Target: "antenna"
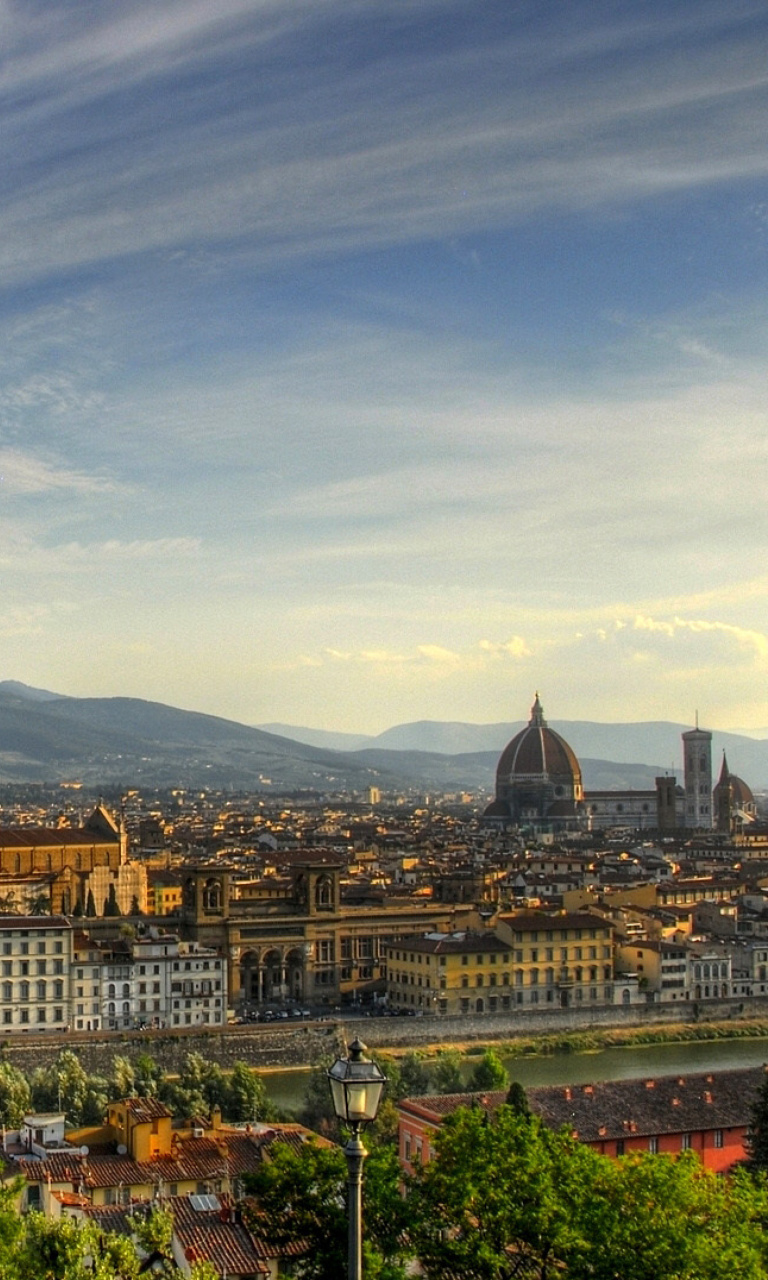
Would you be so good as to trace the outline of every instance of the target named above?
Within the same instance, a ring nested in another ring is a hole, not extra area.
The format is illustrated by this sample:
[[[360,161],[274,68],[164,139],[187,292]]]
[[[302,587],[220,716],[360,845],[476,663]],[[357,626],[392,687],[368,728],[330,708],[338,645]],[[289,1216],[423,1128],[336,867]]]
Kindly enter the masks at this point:
[[[695,727],[698,731],[699,726],[699,722],[698,715],[699,717],[698,709],[696,709],[695,714]]]

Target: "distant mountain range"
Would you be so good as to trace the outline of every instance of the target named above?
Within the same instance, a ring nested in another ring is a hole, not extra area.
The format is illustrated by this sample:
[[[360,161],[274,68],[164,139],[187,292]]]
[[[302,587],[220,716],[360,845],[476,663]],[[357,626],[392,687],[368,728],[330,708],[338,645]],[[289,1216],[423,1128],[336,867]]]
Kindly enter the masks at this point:
[[[7,680],[0,683],[0,782],[56,782],[74,779],[95,787],[143,785],[229,788],[273,791],[314,790],[318,791],[363,790],[374,784],[384,790],[492,790],[498,754],[522,723],[476,724],[424,721],[396,726],[374,737],[339,734],[280,724],[253,726],[134,698],[72,698]],[[658,773],[671,772],[680,761],[680,734],[687,726],[661,722],[622,724],[551,722],[569,742],[580,759],[586,788],[649,788]],[[756,789],[768,788],[768,743],[733,734],[714,734],[713,757],[717,774],[721,749],[727,747],[729,767]]]

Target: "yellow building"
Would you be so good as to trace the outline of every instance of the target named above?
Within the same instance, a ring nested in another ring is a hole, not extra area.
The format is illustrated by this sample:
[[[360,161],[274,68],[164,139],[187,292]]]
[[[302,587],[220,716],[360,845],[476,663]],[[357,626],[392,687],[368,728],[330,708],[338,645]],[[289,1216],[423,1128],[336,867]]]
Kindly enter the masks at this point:
[[[524,912],[499,916],[496,922],[496,934],[512,947],[513,982],[516,1005],[556,1005],[563,1007],[612,1003],[614,974],[613,955],[613,925],[602,916],[586,912]]]
[[[392,1007],[438,1014],[481,1014],[534,1006],[586,1006],[613,1002],[613,926],[602,917],[589,913],[529,912],[498,916],[492,929],[476,933],[430,933],[395,940],[386,946],[388,1001]]]
[[[511,984],[511,947],[489,931],[481,933],[428,934],[406,937],[383,945],[387,972],[387,1002],[390,1008],[433,1014],[449,1014],[494,1012],[512,1008],[513,996]]]
[[[182,903],[182,889],[180,879],[167,871],[156,871],[152,869],[147,869],[147,913],[152,915],[163,916],[175,913],[180,910]]]

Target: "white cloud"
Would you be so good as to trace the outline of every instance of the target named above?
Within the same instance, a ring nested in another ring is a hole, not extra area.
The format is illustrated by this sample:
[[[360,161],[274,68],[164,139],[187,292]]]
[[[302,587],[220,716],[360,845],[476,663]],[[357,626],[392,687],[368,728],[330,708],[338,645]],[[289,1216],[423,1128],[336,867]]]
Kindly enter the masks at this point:
[[[94,475],[76,471],[50,460],[9,448],[0,448],[0,493],[21,495],[68,491],[75,494],[108,494],[117,492],[118,486],[114,481],[103,475]]]

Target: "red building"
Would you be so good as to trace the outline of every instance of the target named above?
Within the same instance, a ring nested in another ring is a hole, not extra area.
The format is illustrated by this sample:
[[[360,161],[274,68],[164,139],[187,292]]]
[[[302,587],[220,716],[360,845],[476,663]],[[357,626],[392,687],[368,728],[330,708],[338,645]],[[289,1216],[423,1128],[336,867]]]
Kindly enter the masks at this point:
[[[708,1169],[723,1173],[746,1157],[745,1139],[755,1098],[767,1075],[764,1067],[723,1072],[528,1089],[527,1096],[530,1108],[552,1129],[566,1128],[573,1136],[604,1155],[615,1157],[638,1151],[676,1155],[685,1150],[694,1150]],[[399,1148],[401,1163],[408,1169],[431,1158],[434,1135],[445,1117],[462,1106],[479,1105],[491,1114],[506,1100],[506,1091],[481,1094],[461,1094],[407,1098],[399,1104]]]

